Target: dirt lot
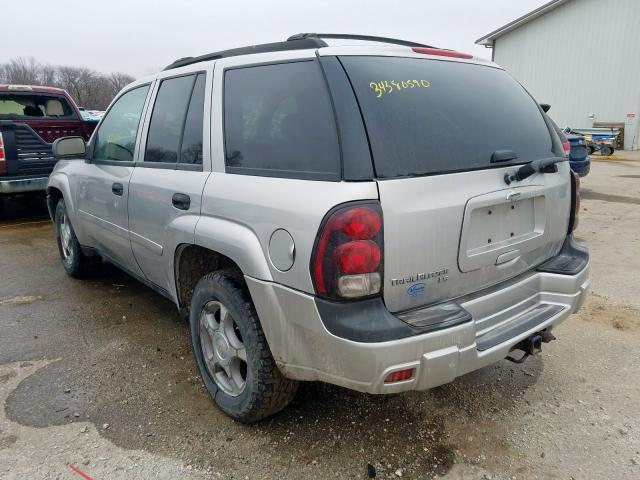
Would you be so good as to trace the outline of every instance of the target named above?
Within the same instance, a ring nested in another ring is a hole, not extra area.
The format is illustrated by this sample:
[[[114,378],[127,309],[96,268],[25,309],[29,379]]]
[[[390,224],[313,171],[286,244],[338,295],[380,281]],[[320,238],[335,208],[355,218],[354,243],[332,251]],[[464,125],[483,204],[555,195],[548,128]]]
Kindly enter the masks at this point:
[[[41,202],[35,198],[7,206],[10,219],[0,222],[0,406],[0,479],[82,479],[67,464],[71,464],[95,479],[271,479],[366,478],[373,467],[378,478],[531,479],[599,479],[640,478],[640,254],[640,154],[593,162],[591,174],[583,180],[583,202],[578,237],[591,248],[593,291],[584,309],[556,330],[557,341],[546,346],[543,353],[520,366],[504,361],[431,391],[382,397],[359,394],[327,385],[305,383],[292,406],[274,418],[253,426],[240,425],[220,413],[208,398],[197,375],[188,344],[188,331],[172,304],[114,268],[106,267],[99,277],[83,282],[65,277]]]

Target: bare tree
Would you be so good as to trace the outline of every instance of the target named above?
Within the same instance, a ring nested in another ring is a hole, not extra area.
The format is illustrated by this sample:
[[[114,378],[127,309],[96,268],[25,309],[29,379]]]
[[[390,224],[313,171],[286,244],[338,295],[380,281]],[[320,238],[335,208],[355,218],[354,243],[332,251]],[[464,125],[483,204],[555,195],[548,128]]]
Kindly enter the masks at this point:
[[[3,65],[3,72],[7,82],[17,84],[36,84],[38,83],[41,66],[36,62],[34,58],[29,58],[19,57]]]
[[[78,105],[91,109],[104,110],[116,94],[126,85],[135,79],[127,74],[118,72],[105,75],[84,67],[42,65],[33,58],[26,58],[20,57],[0,65],[0,82],[14,84],[56,86],[65,89],[74,99]]]
[[[58,71],[57,67],[49,65],[41,65],[40,68],[38,84],[41,85],[57,85],[57,79]]]
[[[88,104],[87,102],[92,95],[91,89],[95,87],[96,79],[96,73],[89,69],[82,67],[71,67],[65,66],[58,68],[58,83],[73,96],[77,103],[83,106]]]
[[[107,77],[111,87],[111,91],[113,96],[114,96],[127,85],[135,80],[132,76],[120,72],[116,72],[111,74]]]

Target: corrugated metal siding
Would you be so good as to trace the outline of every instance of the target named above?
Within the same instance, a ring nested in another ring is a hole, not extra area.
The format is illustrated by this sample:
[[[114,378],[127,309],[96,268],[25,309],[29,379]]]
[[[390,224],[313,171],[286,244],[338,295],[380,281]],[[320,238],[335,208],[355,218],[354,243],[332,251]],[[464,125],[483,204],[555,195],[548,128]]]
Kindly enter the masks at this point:
[[[640,116],[640,0],[573,0],[523,26],[496,39],[495,44],[495,62],[504,67],[529,90],[538,101],[552,104],[550,114],[560,126],[590,127],[593,121],[604,122],[626,122],[626,113],[633,112]],[[595,121],[588,118],[590,112],[596,115]]]

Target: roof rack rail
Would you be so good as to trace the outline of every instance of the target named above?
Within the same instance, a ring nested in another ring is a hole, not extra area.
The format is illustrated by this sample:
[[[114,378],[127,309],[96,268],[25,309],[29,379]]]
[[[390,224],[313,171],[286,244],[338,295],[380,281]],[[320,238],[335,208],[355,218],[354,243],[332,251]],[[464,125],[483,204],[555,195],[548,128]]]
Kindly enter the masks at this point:
[[[368,41],[378,42],[398,45],[412,47],[436,48],[432,46],[404,40],[385,37],[363,35],[349,34],[323,33],[301,33],[292,36],[287,39],[287,41],[297,41],[303,39],[344,39]]]
[[[230,57],[260,53],[294,50],[314,49],[329,46],[318,37],[310,37],[278,42],[261,44],[245,47],[231,49],[207,54],[195,57],[188,57],[180,58],[163,69],[168,70],[201,62]]]
[[[215,52],[195,57],[184,57],[177,60],[163,69],[168,70],[201,62],[230,57],[252,54],[293,50],[314,49],[329,46],[321,39],[346,39],[378,42],[413,47],[435,48],[433,46],[393,38],[362,35],[323,33],[325,34],[311,33],[300,33],[290,37],[284,42],[267,43]]]

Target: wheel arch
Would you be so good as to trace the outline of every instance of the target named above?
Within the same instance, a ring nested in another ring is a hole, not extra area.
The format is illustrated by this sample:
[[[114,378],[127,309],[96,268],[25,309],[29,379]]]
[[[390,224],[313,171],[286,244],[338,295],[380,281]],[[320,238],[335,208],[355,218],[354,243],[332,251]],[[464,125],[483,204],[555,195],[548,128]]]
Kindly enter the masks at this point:
[[[46,190],[47,198],[46,202],[50,217],[53,221],[56,205],[60,199],[64,199],[68,212],[73,219],[75,216],[75,206],[69,193],[69,183],[66,175],[51,175]]]
[[[61,190],[56,187],[47,187],[46,192],[47,195],[46,200],[47,207],[50,219],[54,222],[55,209],[60,199],[64,198]]]
[[[246,286],[244,275],[249,275],[257,271],[248,266],[246,260],[234,258],[220,251],[196,243],[192,244],[182,243],[176,247],[174,258],[174,278],[177,304],[180,311],[184,316],[188,313],[194,289],[198,281],[206,274],[221,270],[227,270],[233,272],[235,277]]]

